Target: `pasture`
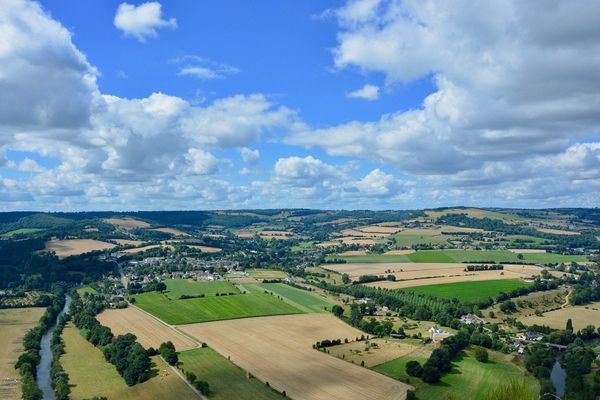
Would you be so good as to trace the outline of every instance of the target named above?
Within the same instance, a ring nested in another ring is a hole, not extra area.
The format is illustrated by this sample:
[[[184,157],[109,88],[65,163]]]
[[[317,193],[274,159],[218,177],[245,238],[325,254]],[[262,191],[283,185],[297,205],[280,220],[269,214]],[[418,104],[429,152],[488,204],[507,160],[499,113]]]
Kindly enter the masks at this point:
[[[491,298],[495,298],[501,291],[506,293],[519,288],[526,287],[531,284],[518,279],[506,279],[502,280],[494,280],[470,282],[461,282],[431,285],[426,285],[407,288],[402,289],[402,290],[419,294],[428,295],[443,298],[451,299],[456,298],[462,302],[475,302]]]
[[[489,350],[488,351],[490,358],[487,363],[482,363],[476,360],[471,350],[467,350],[462,356],[452,362],[452,371],[444,375],[439,383],[433,385],[424,383],[418,379],[408,377],[405,372],[406,363],[411,360],[422,362],[427,359],[421,355],[413,355],[401,358],[376,366],[374,370],[397,379],[405,379],[410,378],[410,382],[416,386],[417,397],[421,400],[433,400],[442,399],[448,396],[458,399],[477,399],[483,397],[489,390],[493,390],[500,385],[512,380],[526,380],[528,385],[537,398],[539,387],[537,380],[528,374],[522,367],[515,365],[512,361],[512,356]]]
[[[123,335],[127,333],[133,333],[141,345],[146,349],[150,347],[157,349],[162,343],[170,340],[175,346],[177,351],[187,350],[195,348],[199,345],[196,342],[180,332],[171,327],[166,325],[143,311],[135,307],[129,306],[128,308],[120,309],[107,309],[95,317],[101,324],[110,328],[114,335]]]
[[[150,230],[168,234],[174,236],[190,236],[189,234],[180,230],[173,228],[166,227],[163,227],[159,228],[154,228]]]
[[[73,400],[89,399],[95,396],[103,396],[115,400],[123,399],[132,400],[141,400],[150,399],[157,400],[190,399],[199,398],[180,377],[175,374],[158,356],[152,357],[155,375],[147,381],[133,386],[127,386],[124,380],[118,373],[115,366],[106,361],[101,350],[95,347],[83,338],[77,329],[69,323],[65,328],[62,336],[65,343],[65,353],[61,357],[61,363],[70,378],[71,393],[69,397]]]
[[[28,308],[0,309],[0,343],[3,343],[0,347],[0,398],[8,400],[14,400],[21,399],[21,381],[19,372],[13,367],[23,349],[22,344],[22,339],[29,329],[35,326],[46,309],[41,308]]]
[[[596,302],[585,305],[569,306],[556,310],[545,312],[542,316],[532,315],[518,319],[523,323],[527,325],[531,325],[535,324],[540,325],[545,325],[557,329],[565,329],[566,323],[569,318],[572,319],[573,325],[575,331],[579,330],[589,325],[593,325],[597,327],[600,325],[600,302]]]
[[[201,379],[209,383],[211,392],[210,398],[213,400],[227,400],[231,399],[242,400],[278,400],[282,399],[282,395],[269,388],[262,382],[253,378],[248,378],[243,370],[227,359],[210,348],[201,348],[182,352],[179,355],[179,359],[182,363],[181,368],[187,371],[192,372]]]
[[[310,291],[300,289],[281,283],[256,284],[260,289],[269,291],[283,298],[288,303],[296,308],[305,312],[326,312],[330,311],[333,305],[338,304],[331,300]]]
[[[68,239],[66,240],[52,240],[45,243],[45,251],[54,252],[59,258],[63,258],[74,255],[78,255],[90,252],[110,249],[116,247],[114,244],[96,240],[88,239]]]
[[[353,328],[329,314],[305,314],[301,315],[255,318],[181,326],[182,330],[200,340],[207,342],[209,346],[239,366],[278,391],[285,391],[289,397],[298,400],[356,400],[361,399],[383,400],[403,400],[409,386],[367,369],[354,365],[313,349],[312,345],[317,341],[327,338],[353,339],[363,333]]]
[[[44,229],[34,228],[21,228],[6,232],[0,235],[1,238],[6,239],[12,238],[13,236],[18,235],[25,235],[42,231]]]
[[[302,311],[279,299],[269,294],[261,293],[188,299],[184,300],[170,300],[167,296],[154,292],[150,292],[134,296],[136,300],[136,305],[169,324],[182,324],[261,316],[301,313]]]
[[[183,295],[191,296],[203,294],[208,297],[223,293],[227,294],[232,293],[238,294],[240,292],[230,282],[224,281],[195,281],[191,279],[166,279],[164,282],[167,287],[166,296],[173,300],[179,299]]]

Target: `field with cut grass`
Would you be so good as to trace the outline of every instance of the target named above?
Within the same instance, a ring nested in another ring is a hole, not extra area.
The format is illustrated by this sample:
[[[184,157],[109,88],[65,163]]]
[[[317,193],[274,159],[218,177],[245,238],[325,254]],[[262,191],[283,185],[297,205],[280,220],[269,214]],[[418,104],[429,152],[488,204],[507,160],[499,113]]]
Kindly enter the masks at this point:
[[[182,362],[181,368],[186,371],[193,372],[196,376],[209,383],[211,392],[210,400],[228,400],[232,399],[241,400],[275,400],[282,399],[282,395],[266,386],[266,384],[254,378],[248,378],[246,374],[243,370],[227,359],[210,348],[202,348],[181,352],[178,359]]]
[[[159,228],[154,228],[150,230],[168,234],[175,236],[190,236],[189,234],[178,229],[166,227],[163,227]]]
[[[148,222],[143,221],[128,217],[122,218],[112,218],[104,219],[104,222],[110,224],[117,226],[120,228],[125,229],[148,228],[152,227]]]
[[[141,247],[122,250],[120,253],[127,254],[135,254],[149,250],[161,248],[167,249],[173,251],[174,247],[172,245],[168,245],[157,244],[153,245],[149,245]]]
[[[11,400],[21,399],[21,381],[19,372],[13,367],[23,349],[22,344],[22,339],[29,329],[36,325],[45,309],[40,307],[38,308],[28,308],[0,309],[0,399]]]
[[[128,333],[132,333],[136,336],[139,343],[146,349],[150,347],[157,349],[163,342],[170,341],[174,344],[177,351],[192,349],[198,347],[198,343],[171,327],[164,324],[136,307],[130,306],[128,308],[122,309],[108,309],[99,314],[96,318],[101,324],[110,328],[114,335],[122,335]]]
[[[522,262],[531,263],[542,263],[540,264],[567,262],[584,262],[588,260],[586,256],[578,255],[566,255],[551,253],[529,253],[531,252],[518,253],[506,250],[461,250],[450,249],[446,250],[423,250],[408,254],[403,255],[369,254],[361,256],[339,256],[337,255],[329,256],[328,259],[342,259],[349,263],[381,263],[404,262],[427,263],[454,263],[477,262],[516,263]],[[523,258],[519,258],[520,253]]]
[[[191,279],[168,279],[163,282],[167,285],[167,290],[165,293],[170,299],[175,300],[180,298],[180,296],[185,295],[190,296],[203,294],[206,296],[214,296],[218,293],[234,293],[236,294],[240,292],[229,282],[225,281],[195,281]]]
[[[66,240],[53,240],[46,242],[44,251],[54,252],[60,258],[81,254],[94,251],[112,249],[110,248],[116,247],[114,244],[96,240],[88,239],[70,239]]]
[[[182,326],[181,329],[200,340],[207,342],[209,346],[239,366],[278,391],[286,391],[287,396],[296,400],[403,400],[408,386],[365,368],[349,363],[313,349],[312,344],[326,338],[353,338],[364,334],[329,314],[304,314],[302,315],[266,317],[214,322]]]
[[[282,279],[287,277],[287,274],[284,272],[279,270],[265,269],[247,269],[246,272],[252,277],[256,279]]]
[[[439,383],[433,385],[424,383],[419,379],[408,377],[405,372],[406,362],[413,360],[423,362],[427,359],[421,355],[403,357],[377,366],[373,369],[394,378],[403,380],[410,379],[411,384],[416,385],[416,392],[418,400],[436,400],[451,396],[456,399],[476,399],[481,398],[496,387],[512,380],[526,380],[528,385],[531,389],[533,395],[537,398],[539,387],[537,380],[528,374],[523,368],[512,363],[512,356],[489,350],[490,360],[486,363],[480,363],[474,357],[470,349],[452,363],[452,371],[444,375]]]
[[[519,279],[505,279],[503,280],[493,280],[470,282],[462,282],[419,286],[401,289],[404,291],[450,299],[456,298],[463,302],[476,302],[490,298],[494,298],[501,292],[507,293],[518,288],[526,287],[531,284]]]
[[[71,394],[70,399],[75,400],[89,399],[95,396],[104,396],[112,400],[142,400],[151,399],[156,400],[195,399],[200,398],[187,385],[184,381],[175,374],[158,356],[152,357],[155,375],[147,381],[133,386],[127,386],[124,380],[118,373],[115,366],[106,361],[101,350],[95,347],[83,338],[75,327],[70,324],[65,327],[63,334],[63,339],[65,343],[65,354],[61,356],[61,364],[70,377]]]
[[[600,323],[600,302],[596,302],[585,305],[569,306],[556,310],[545,312],[542,316],[532,315],[518,319],[523,323],[527,325],[531,325],[535,324],[540,325],[545,325],[557,329],[565,329],[566,323],[569,318],[572,319],[573,325],[575,331],[582,329],[589,325],[593,325],[597,327]]]
[[[307,290],[298,289],[282,283],[269,283],[265,284],[259,284],[257,285],[260,289],[269,291],[284,298],[285,301],[297,308],[305,312],[330,312],[333,305],[338,304],[331,300]]]
[[[279,299],[272,295],[261,293],[252,294],[210,297],[181,300],[170,300],[167,296],[154,292],[150,292],[134,296],[137,306],[157,317],[168,324],[182,324],[261,316],[301,313],[302,311]]]

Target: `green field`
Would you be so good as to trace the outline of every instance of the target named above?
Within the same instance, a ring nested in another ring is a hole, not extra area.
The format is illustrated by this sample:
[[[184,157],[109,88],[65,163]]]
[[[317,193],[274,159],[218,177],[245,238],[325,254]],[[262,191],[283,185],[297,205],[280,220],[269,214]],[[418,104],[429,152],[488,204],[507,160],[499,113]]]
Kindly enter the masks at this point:
[[[296,245],[291,247],[291,251],[296,252],[300,252],[313,249],[314,247],[314,242],[312,241],[302,241],[304,242],[300,242]]]
[[[168,279],[164,281],[167,287],[166,295],[173,300],[178,299],[182,295],[186,295],[190,296],[203,294],[206,296],[212,296],[223,293],[238,293],[238,290],[230,283],[226,281],[196,281],[189,279]]]
[[[211,392],[210,399],[215,400],[227,400],[232,399],[247,400],[251,400],[255,399],[260,400],[282,399],[281,395],[268,387],[263,383],[255,379],[248,379],[245,372],[234,364],[210,348],[203,348],[180,352],[179,359],[182,363],[181,368],[186,371],[192,372],[199,378],[209,383]]]
[[[332,307],[336,303],[319,295],[306,290],[298,289],[282,283],[269,283],[256,285],[263,291],[266,290],[274,293],[284,298],[286,302],[305,312],[330,312]]]
[[[147,381],[133,386],[127,386],[124,380],[118,373],[115,366],[106,361],[100,349],[95,347],[83,338],[77,329],[71,325],[66,325],[62,336],[65,343],[65,353],[60,360],[63,367],[69,376],[71,391],[70,399],[75,400],[89,399],[95,396],[104,396],[112,400],[132,400],[155,399],[159,400],[188,399],[197,397],[185,383],[167,367],[165,363],[158,357],[151,357],[155,367],[153,372],[157,375]]]
[[[550,253],[522,253],[523,259],[518,259],[518,254],[505,250],[461,250],[449,249],[447,250],[424,250],[405,255],[395,255],[371,254],[360,256],[331,256],[330,259],[335,258],[340,258],[345,260],[350,263],[389,262],[443,263],[484,262],[511,263],[539,263],[582,262],[587,261],[587,257],[580,255],[565,255]]]
[[[32,228],[22,228],[18,229],[1,234],[0,237],[7,239],[19,234],[23,235],[31,233],[35,233],[43,230],[44,229]]]
[[[288,276],[285,272],[279,270],[265,269],[247,269],[246,272],[252,277],[256,279],[282,279]]]
[[[448,244],[449,236],[439,235],[422,235],[402,234],[399,234],[391,236],[394,240],[397,245],[403,247],[409,247],[417,245],[422,245],[429,244],[433,245],[444,244]]]
[[[433,296],[450,299],[456,298],[463,302],[475,302],[485,300],[489,298],[494,298],[501,292],[507,293],[518,288],[526,287],[531,284],[518,279],[502,279],[498,280],[463,282],[418,286],[407,288],[403,288],[402,291]]]
[[[82,296],[85,294],[97,294],[97,291],[93,288],[89,286],[84,286],[82,287],[76,289],[78,290],[76,290],[79,295]]]
[[[150,292],[134,296],[137,306],[154,315],[168,324],[183,324],[250,317],[301,313],[302,311],[283,301],[271,295],[262,293],[248,294],[243,295],[219,296],[181,300],[171,300],[165,295],[154,292]]]
[[[432,400],[443,399],[447,396],[456,399],[480,399],[490,391],[512,380],[526,379],[528,385],[537,398],[539,387],[537,380],[530,376],[526,376],[524,370],[510,362],[509,356],[496,352],[488,350],[491,359],[486,363],[481,363],[473,357],[471,351],[467,351],[463,356],[456,359],[453,363],[452,371],[444,375],[439,383],[432,385],[424,383],[420,379],[408,377],[405,372],[405,365],[412,358],[404,357],[381,364],[372,369],[399,380],[406,381],[417,388],[416,393],[419,400]],[[416,361],[423,362],[424,358],[417,358]]]

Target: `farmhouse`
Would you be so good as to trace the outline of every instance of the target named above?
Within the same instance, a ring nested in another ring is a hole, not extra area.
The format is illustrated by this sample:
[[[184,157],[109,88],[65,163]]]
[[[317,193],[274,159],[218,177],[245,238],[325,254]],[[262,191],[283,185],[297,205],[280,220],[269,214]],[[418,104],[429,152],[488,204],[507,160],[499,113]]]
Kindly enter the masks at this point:
[[[469,325],[476,324],[480,322],[479,318],[474,315],[469,313],[470,314],[462,315],[460,319],[461,323]]]
[[[543,337],[536,332],[534,331],[526,331],[526,332],[519,334],[518,337],[520,340],[527,341],[540,341]]]

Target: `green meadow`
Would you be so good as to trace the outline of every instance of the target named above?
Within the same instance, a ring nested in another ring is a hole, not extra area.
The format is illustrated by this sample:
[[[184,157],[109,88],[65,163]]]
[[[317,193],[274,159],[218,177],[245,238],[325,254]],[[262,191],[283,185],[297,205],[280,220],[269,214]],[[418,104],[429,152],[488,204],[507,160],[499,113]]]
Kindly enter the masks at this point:
[[[217,296],[179,300],[172,300],[165,295],[155,292],[149,292],[133,296],[136,305],[169,324],[183,324],[251,317],[303,313],[299,309],[272,295],[261,293],[241,294],[225,296]]]
[[[179,297],[183,295],[192,296],[196,296],[202,294],[206,296],[212,296],[223,293],[238,293],[238,290],[230,283],[226,281],[195,281],[191,279],[168,279],[163,282],[167,285],[167,290],[165,293],[170,299],[179,299]]]

